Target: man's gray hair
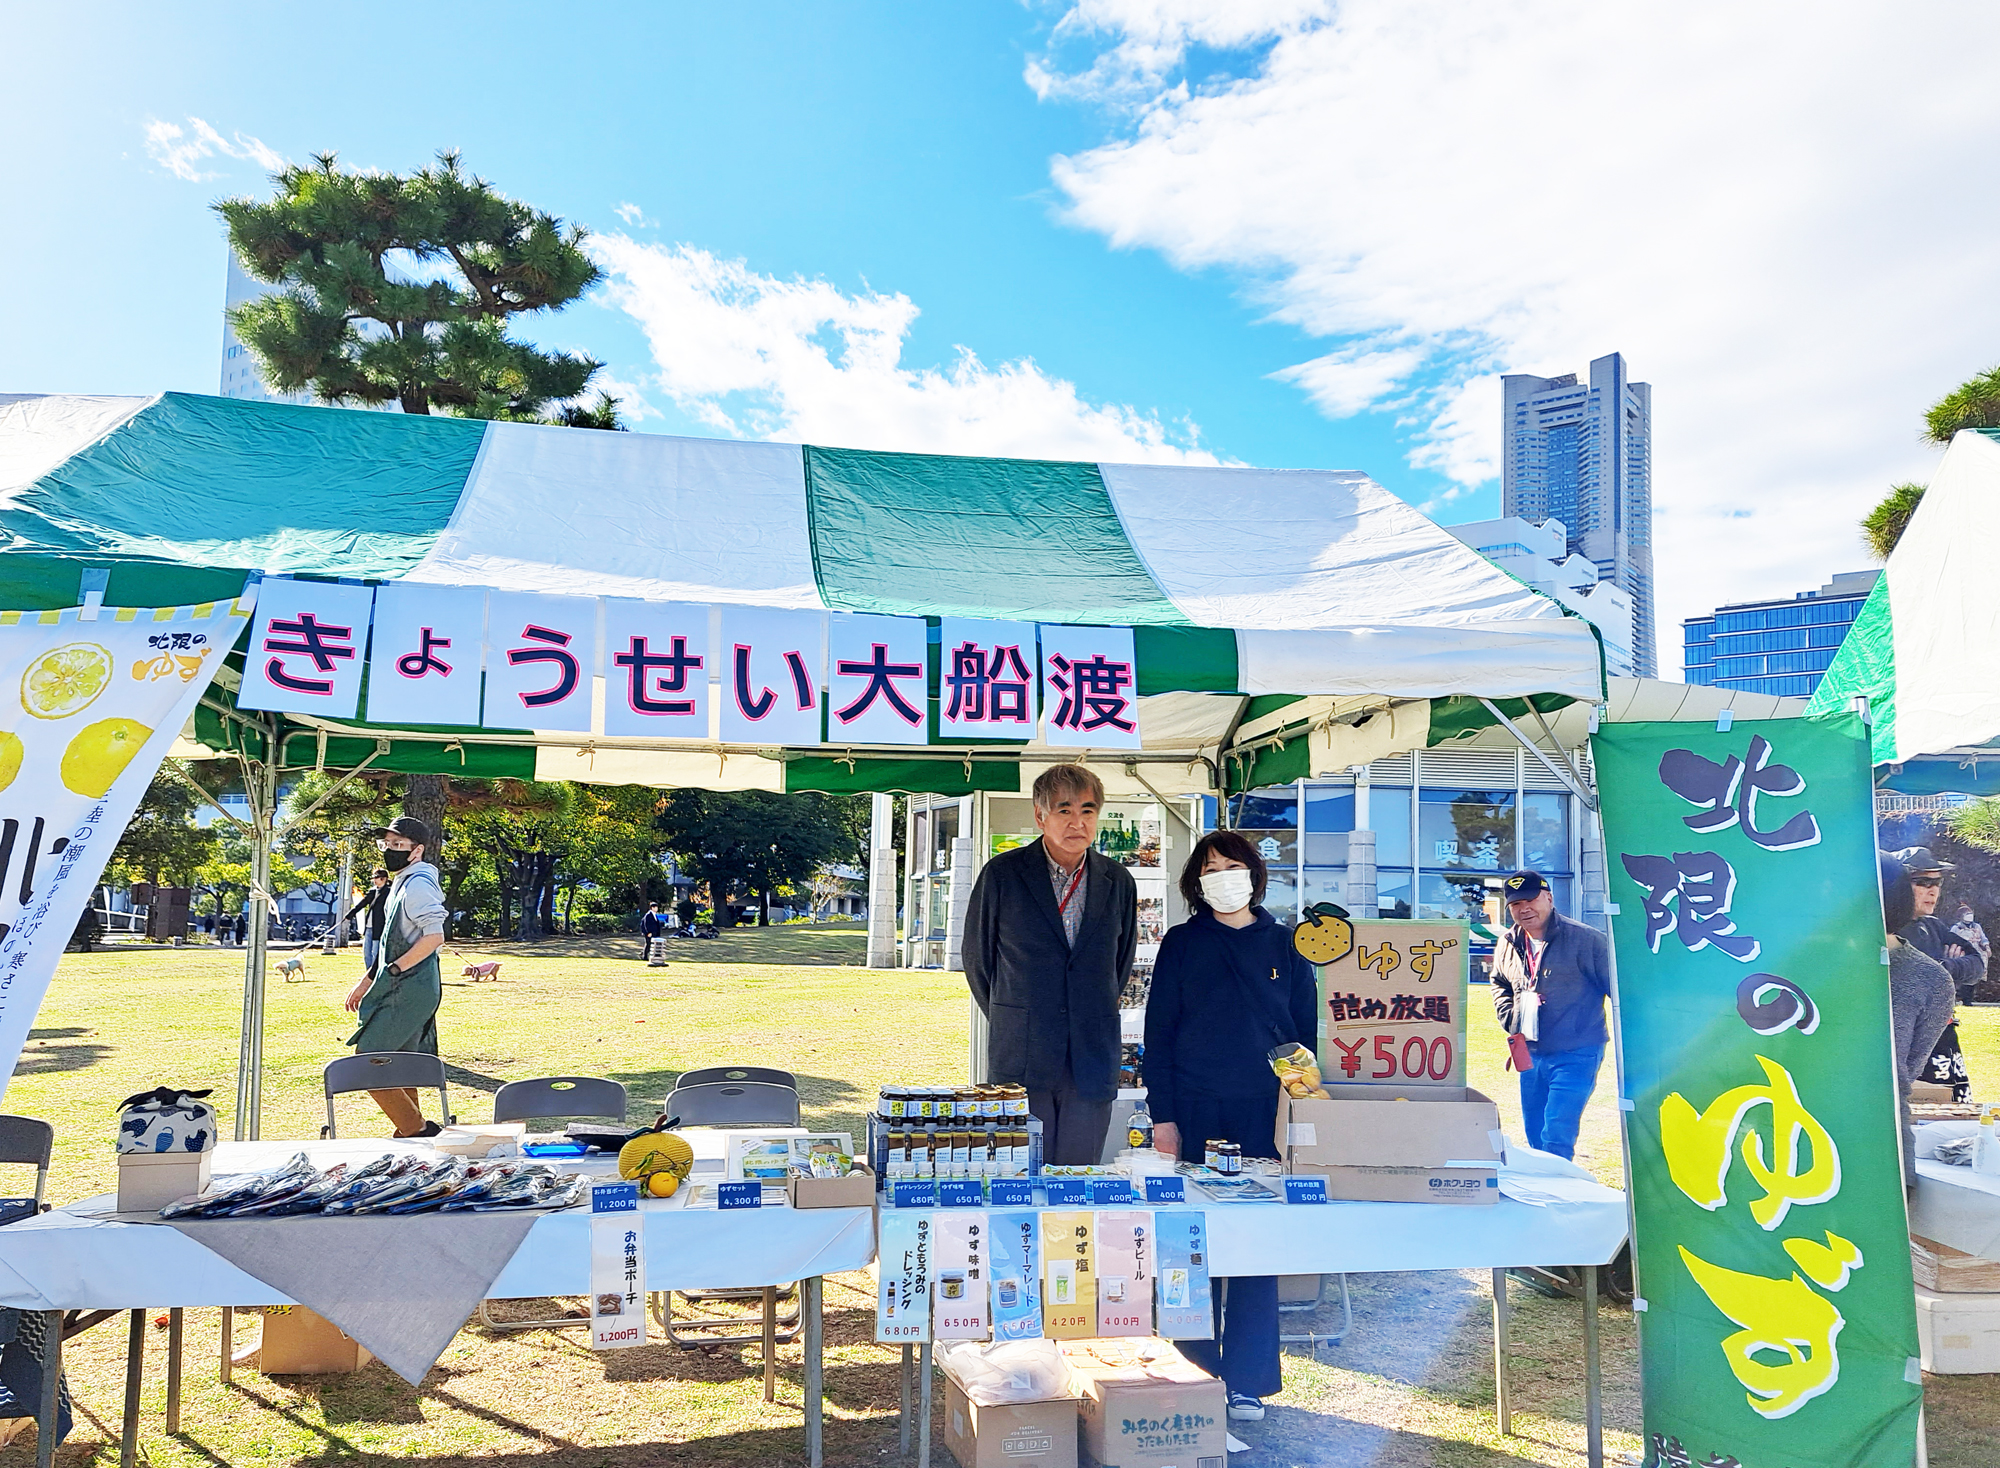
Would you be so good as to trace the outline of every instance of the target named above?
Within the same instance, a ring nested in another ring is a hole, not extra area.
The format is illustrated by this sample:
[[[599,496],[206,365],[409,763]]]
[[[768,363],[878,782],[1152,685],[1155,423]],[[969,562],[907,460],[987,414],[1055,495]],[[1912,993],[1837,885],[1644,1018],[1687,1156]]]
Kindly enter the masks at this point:
[[[1101,808],[1105,799],[1104,785],[1095,772],[1080,764],[1067,763],[1050,766],[1039,775],[1032,786],[1034,808],[1045,813],[1051,811],[1066,796],[1086,795]]]

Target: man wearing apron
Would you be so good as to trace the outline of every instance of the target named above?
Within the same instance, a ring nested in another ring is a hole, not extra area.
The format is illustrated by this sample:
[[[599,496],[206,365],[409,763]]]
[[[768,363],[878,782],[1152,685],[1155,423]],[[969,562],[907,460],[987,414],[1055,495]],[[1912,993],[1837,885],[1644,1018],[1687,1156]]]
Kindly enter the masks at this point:
[[[437,954],[444,941],[445,906],[436,867],[425,859],[434,842],[426,824],[418,819],[402,815],[380,832],[384,866],[392,875],[378,961],[347,996],[346,1010],[358,1013],[359,1026],[348,1041],[360,1054],[403,1050],[438,1055],[436,1016],[441,1000],[441,981]],[[438,1135],[441,1125],[422,1119],[418,1092],[410,1087],[369,1092],[402,1138]]]

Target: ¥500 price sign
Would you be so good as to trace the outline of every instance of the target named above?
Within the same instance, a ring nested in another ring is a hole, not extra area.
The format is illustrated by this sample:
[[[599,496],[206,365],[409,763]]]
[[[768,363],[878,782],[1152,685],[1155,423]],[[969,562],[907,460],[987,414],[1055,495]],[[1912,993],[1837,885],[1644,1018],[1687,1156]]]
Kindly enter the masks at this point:
[[[1464,1053],[1469,931],[1464,923],[1420,921],[1356,921],[1354,946],[1342,958],[1319,969],[1321,1012],[1321,1070],[1329,1085],[1357,1084],[1462,1086],[1465,1082]]]

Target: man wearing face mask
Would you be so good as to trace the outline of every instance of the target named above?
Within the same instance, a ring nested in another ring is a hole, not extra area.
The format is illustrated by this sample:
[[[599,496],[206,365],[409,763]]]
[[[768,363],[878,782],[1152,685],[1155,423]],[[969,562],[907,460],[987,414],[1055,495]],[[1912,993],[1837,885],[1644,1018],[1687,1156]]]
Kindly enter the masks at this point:
[[[1610,990],[1609,943],[1600,931],[1555,912],[1553,893],[1540,873],[1522,870],[1507,878],[1502,887],[1511,925],[1495,949],[1490,974],[1496,1017],[1509,1036],[1519,1080],[1527,1145],[1568,1159],[1573,1157],[1583,1111],[1591,1095],[1608,1040],[1604,1009]]]
[[[969,899],[963,947],[964,970],[971,993],[989,1023],[987,1082],[1025,1086],[1031,1111],[1043,1124],[1044,1161],[1061,1166],[1100,1162],[1116,1094],[1120,1049],[1118,995],[1130,973],[1137,945],[1137,889],[1129,871],[1092,849],[1105,794],[1096,774],[1081,765],[1062,764],[1045,769],[1032,786],[1038,841],[995,856],[981,871]]]
[[[1318,999],[1315,969],[1295,948],[1290,927],[1279,924],[1260,904],[1267,881],[1266,866],[1251,843],[1238,832],[1223,829],[1200,838],[1178,883],[1194,915],[1165,933],[1145,1009],[1145,1074],[1156,1149],[1182,1161],[1201,1162],[1208,1139],[1238,1143],[1245,1157],[1274,1158],[1279,1086],[1268,1057],[1275,1047],[1297,1043],[1317,1052]],[[1227,1384],[1229,1417],[1236,1422],[1264,1417],[1262,1399],[1281,1390],[1277,1278],[1231,1277],[1217,1294],[1214,1340],[1179,1342],[1185,1356]]]
[[[441,1000],[441,980],[437,955],[443,944],[446,909],[436,867],[424,858],[435,843],[424,821],[401,815],[380,832],[383,867],[392,874],[378,959],[347,997],[346,1010],[358,1013],[360,1025],[348,1041],[360,1053],[403,1051],[439,1054],[436,1017]],[[397,1138],[438,1135],[440,1124],[423,1120],[417,1091],[400,1087],[369,1092],[395,1126]]]

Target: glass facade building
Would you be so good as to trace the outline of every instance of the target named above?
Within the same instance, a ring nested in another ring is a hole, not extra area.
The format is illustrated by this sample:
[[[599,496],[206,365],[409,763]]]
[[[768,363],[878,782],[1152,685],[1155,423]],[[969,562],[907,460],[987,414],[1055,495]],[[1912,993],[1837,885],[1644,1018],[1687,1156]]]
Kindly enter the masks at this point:
[[[1810,696],[1816,689],[1880,573],[1869,571],[1840,574],[1816,591],[1801,593],[1788,600],[1737,604],[1720,607],[1712,615],[1684,620],[1684,682],[1782,696]]]

